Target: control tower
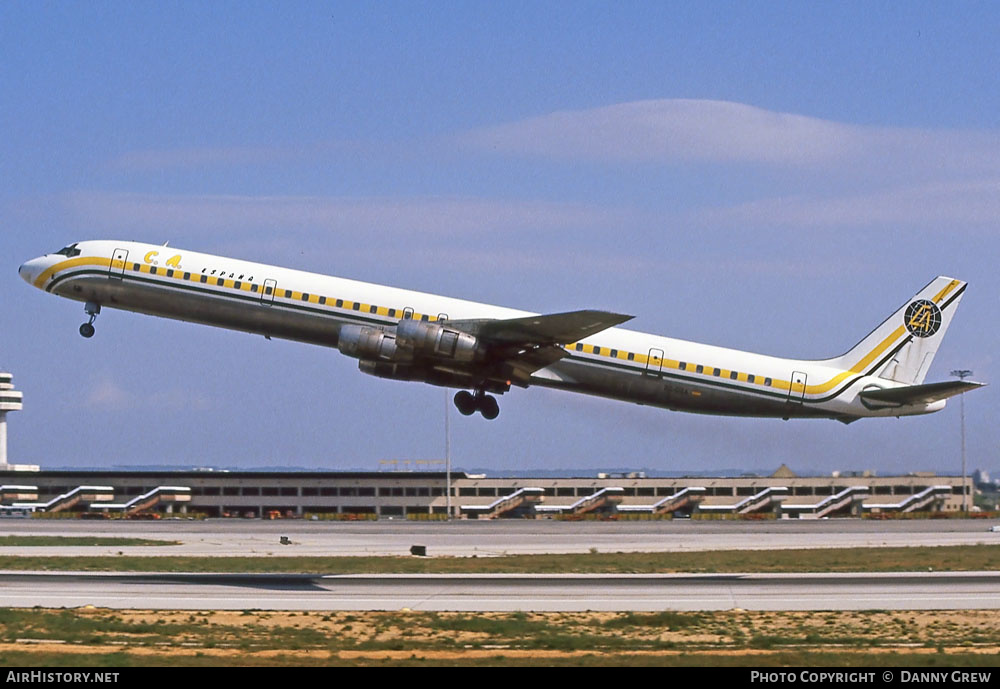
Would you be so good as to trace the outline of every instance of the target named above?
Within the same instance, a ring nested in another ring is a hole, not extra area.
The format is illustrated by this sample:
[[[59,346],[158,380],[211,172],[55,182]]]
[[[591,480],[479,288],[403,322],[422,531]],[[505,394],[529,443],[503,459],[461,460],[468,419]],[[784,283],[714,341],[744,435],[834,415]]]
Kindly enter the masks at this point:
[[[8,465],[7,448],[7,413],[11,411],[18,411],[22,409],[22,392],[15,390],[12,381],[12,374],[5,372],[0,372],[0,471],[13,470],[38,470],[37,466]]]

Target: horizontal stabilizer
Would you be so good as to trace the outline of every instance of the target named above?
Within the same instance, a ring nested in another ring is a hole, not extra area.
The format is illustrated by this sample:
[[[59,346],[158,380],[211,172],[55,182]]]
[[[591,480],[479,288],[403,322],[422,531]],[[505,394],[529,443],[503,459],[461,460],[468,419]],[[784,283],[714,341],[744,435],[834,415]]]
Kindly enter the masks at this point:
[[[510,319],[455,321],[448,321],[449,325],[474,335],[493,345],[537,346],[542,345],[563,345],[575,342],[630,320],[632,316],[596,310],[582,310],[563,313],[533,316]]]
[[[986,384],[969,381],[947,381],[942,382],[884,389],[865,390],[861,392],[861,398],[870,401],[904,405],[917,404],[928,404],[938,401],[984,386]]]

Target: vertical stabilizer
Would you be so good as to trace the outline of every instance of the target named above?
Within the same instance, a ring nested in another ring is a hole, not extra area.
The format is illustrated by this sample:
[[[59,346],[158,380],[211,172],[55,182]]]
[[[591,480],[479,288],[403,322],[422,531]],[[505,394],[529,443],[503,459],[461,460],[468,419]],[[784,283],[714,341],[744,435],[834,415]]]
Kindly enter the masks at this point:
[[[910,385],[922,383],[968,283],[948,277],[938,276],[846,354],[827,362],[845,370],[876,376]]]

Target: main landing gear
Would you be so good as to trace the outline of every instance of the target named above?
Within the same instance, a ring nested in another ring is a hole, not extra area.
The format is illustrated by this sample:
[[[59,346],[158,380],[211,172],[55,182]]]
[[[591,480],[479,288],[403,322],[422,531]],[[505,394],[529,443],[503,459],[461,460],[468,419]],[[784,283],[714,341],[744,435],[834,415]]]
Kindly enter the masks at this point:
[[[499,414],[499,406],[497,400],[492,396],[486,394],[481,390],[477,390],[475,395],[467,391],[463,390],[455,394],[454,403],[461,414],[467,416],[479,411],[485,419],[490,420],[497,418]]]
[[[91,337],[95,334],[95,330],[93,323],[101,310],[100,304],[93,302],[86,302],[85,307],[85,311],[90,317],[88,322],[81,325],[79,329],[80,334],[87,339]]]

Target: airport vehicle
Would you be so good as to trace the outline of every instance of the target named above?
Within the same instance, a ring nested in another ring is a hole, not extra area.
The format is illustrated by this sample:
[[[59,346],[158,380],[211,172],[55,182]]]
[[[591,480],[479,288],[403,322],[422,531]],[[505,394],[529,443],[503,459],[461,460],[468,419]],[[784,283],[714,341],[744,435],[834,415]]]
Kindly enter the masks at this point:
[[[494,419],[500,412],[495,396],[516,387],[544,386],[676,410],[712,414],[779,418],[822,417],[849,423],[859,418],[924,414],[944,408],[946,398],[982,385],[971,381],[922,382],[966,288],[966,282],[947,277],[935,278],[846,354],[826,360],[784,359],[617,328],[632,317],[594,309],[544,315],[145,243],[103,240],[78,242],[23,264],[18,272],[29,284],[48,292],[84,303],[89,320],[79,327],[84,338],[94,336],[94,320],[104,306],[331,347],[359,360],[360,371],[378,377],[459,388],[454,400],[460,413]]]

